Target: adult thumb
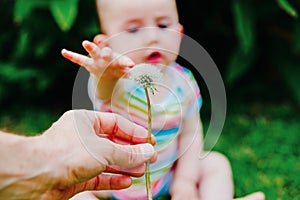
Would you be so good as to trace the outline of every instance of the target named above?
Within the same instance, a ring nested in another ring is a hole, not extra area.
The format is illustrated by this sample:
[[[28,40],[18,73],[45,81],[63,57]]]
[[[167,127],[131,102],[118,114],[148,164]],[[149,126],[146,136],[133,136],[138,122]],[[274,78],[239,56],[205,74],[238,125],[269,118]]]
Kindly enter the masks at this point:
[[[108,158],[107,158],[111,166],[112,165],[116,165],[122,167],[129,168],[136,167],[143,164],[144,163],[148,160],[150,160],[152,156],[154,156],[155,152],[153,147],[152,145],[147,143],[143,144],[131,145],[122,145],[114,143],[114,150],[112,155]]]

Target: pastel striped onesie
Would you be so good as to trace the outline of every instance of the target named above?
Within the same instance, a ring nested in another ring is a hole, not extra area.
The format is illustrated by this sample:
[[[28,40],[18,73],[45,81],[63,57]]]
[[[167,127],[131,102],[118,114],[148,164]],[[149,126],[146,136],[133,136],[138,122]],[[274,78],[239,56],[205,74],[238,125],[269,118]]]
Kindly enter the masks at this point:
[[[155,148],[158,153],[157,161],[150,166],[153,198],[168,193],[169,188],[173,173],[172,167],[177,158],[177,137],[180,132],[183,120],[192,113],[199,112],[202,104],[202,100],[199,88],[195,79],[190,70],[181,66],[177,63],[173,63],[164,70],[167,81],[156,87],[158,91],[151,97],[152,127],[152,132],[156,138],[156,143]],[[94,106],[94,110],[117,113],[138,124],[147,128],[147,104],[144,89],[134,81],[129,79],[120,79],[117,84],[112,95],[111,101],[105,102],[95,98],[92,91],[95,91],[94,79],[90,78],[89,85],[89,94]],[[133,185],[127,189],[111,191],[114,199],[131,200],[141,200],[146,199],[145,177],[143,176],[139,178],[133,178]],[[158,94],[159,100],[154,98]]]

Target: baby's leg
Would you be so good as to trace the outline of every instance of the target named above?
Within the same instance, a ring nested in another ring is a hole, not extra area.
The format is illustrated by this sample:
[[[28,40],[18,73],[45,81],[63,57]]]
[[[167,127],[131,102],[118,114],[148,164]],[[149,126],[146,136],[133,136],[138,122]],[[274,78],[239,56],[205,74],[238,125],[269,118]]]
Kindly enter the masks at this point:
[[[221,154],[216,152],[203,152],[203,158],[199,158],[200,169],[199,191],[200,199],[203,200],[214,200],[218,199],[227,200],[232,200],[233,196],[233,184],[231,167],[229,162],[227,158]]]
[[[200,160],[200,168],[199,193],[201,200],[210,200],[210,199],[214,200],[218,199],[227,200],[233,200],[233,184],[231,167],[229,162],[227,158],[221,154],[216,152],[204,152],[203,156],[204,155],[208,154]],[[236,200],[265,200],[265,195],[261,192],[257,192],[235,199]]]

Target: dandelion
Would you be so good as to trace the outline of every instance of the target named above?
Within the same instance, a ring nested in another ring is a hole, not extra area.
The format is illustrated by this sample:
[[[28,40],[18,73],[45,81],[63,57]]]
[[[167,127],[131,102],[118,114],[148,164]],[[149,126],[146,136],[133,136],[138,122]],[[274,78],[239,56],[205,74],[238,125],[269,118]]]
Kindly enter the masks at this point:
[[[154,83],[158,83],[162,82],[162,74],[160,70],[157,67],[150,64],[143,63],[135,66],[130,72],[130,78],[134,80],[139,84],[145,88],[147,88],[151,90],[152,94],[158,90],[154,87]]]
[[[134,80],[144,88],[146,96],[148,113],[148,143],[151,143],[152,127],[152,123],[151,106],[149,94],[148,89],[151,90],[151,91],[154,96],[154,92],[158,90],[155,88],[154,84],[162,81],[162,74],[158,68],[150,64],[139,64],[134,67],[130,72],[130,78]],[[147,161],[146,166],[145,178],[146,180],[146,187],[148,200],[152,200],[151,182],[150,177],[150,161]]]

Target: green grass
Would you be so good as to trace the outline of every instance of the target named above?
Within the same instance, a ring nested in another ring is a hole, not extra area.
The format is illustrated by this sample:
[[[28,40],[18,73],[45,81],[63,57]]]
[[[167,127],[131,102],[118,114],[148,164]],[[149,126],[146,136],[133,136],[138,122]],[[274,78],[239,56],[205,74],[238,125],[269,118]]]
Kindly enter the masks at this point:
[[[299,148],[300,140],[299,134],[300,126],[300,112],[291,105],[279,104],[252,103],[246,106],[244,105],[235,104],[229,107],[225,125],[222,133],[214,149],[226,155],[229,159],[232,165],[235,187],[235,195],[239,197],[258,190],[263,191],[269,200],[293,200],[300,199],[300,152]],[[42,109],[30,109],[17,115],[5,115],[5,113],[0,116],[0,128],[6,127],[6,129],[29,135],[37,134],[48,128],[54,121],[58,119],[59,114],[50,112]],[[168,198],[161,197],[161,200]]]
[[[236,108],[231,112],[228,115],[223,132],[214,150],[220,151],[225,154],[231,161],[235,185],[235,195],[242,196],[251,192],[262,190],[266,195],[266,199],[275,200],[285,200],[300,199],[300,162],[299,158],[300,154],[299,147],[300,139],[299,135],[300,125],[300,117],[296,110],[286,105],[272,105],[254,104],[241,108]]]

